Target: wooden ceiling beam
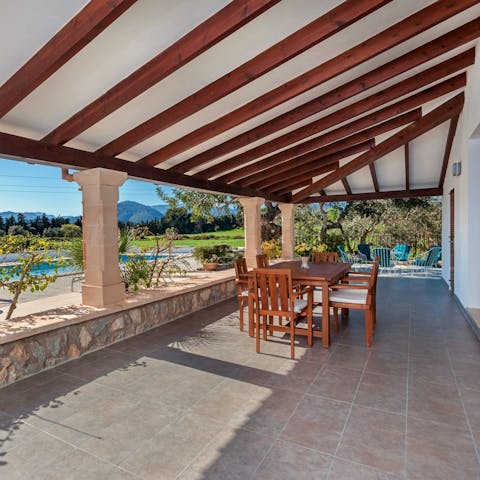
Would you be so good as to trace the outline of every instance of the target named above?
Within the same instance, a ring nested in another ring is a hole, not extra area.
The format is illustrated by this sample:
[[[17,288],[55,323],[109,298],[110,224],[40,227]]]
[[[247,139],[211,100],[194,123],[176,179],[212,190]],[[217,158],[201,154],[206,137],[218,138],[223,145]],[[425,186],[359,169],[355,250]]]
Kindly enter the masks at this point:
[[[455,116],[457,117],[452,118],[450,122],[449,130],[446,143],[442,165],[439,183],[439,188],[443,188],[444,183],[449,161],[452,147],[457,127],[459,116]]]
[[[280,195],[284,195],[288,194],[297,189],[302,188],[312,183],[312,178],[304,180],[298,182],[298,183],[289,186],[274,192],[276,194]]]
[[[57,145],[66,143],[160,81],[204,52],[279,2],[281,0],[234,0],[192,30],[144,65],[135,71],[67,120],[61,125],[44,137],[44,141]]]
[[[105,156],[94,153],[63,146],[52,145],[45,142],[30,139],[0,132],[0,155],[43,161],[51,164],[81,169],[100,167],[125,172],[131,177],[190,188],[233,195],[248,196],[255,196],[278,202],[289,202],[289,197],[275,195],[249,188],[240,187],[236,185],[228,185],[215,182],[198,180],[186,175],[178,174],[161,169],[150,167],[140,166],[133,162]]]
[[[343,186],[345,190],[347,195],[352,195],[352,191],[350,186],[346,177],[343,177],[341,181]]]
[[[469,52],[468,57],[455,58],[443,63],[436,66],[397,84],[332,113],[311,123],[280,136],[253,149],[238,155],[208,169],[205,177],[203,172],[196,174],[201,178],[212,178],[212,172],[228,170],[244,165],[256,159],[300,141],[338,124],[365,113],[386,103],[397,99],[423,87],[434,81],[433,79],[440,79],[453,73],[472,61],[471,52]],[[390,112],[397,109],[396,113],[391,113],[390,117],[404,112],[421,105],[430,99],[436,98],[466,85],[466,74],[456,76],[397,103],[395,109],[392,105]],[[372,116],[378,114],[378,121],[384,120],[381,115],[385,113],[382,109],[382,113],[376,112]],[[330,132],[324,136],[328,137],[334,135]],[[433,76],[427,78],[426,74]],[[357,121],[362,122],[363,118]]]
[[[367,40],[288,82],[264,94],[219,118],[195,130],[141,159],[142,164],[157,165],[214,137],[271,109],[332,78],[401,43],[478,2],[478,0],[458,0],[454,3],[449,0],[439,0]],[[224,144],[192,158],[174,167],[177,172],[184,173],[201,164],[224,155],[226,146]],[[421,63],[431,58],[429,52],[417,55],[416,50],[410,53],[412,60],[407,57],[402,60],[407,65],[411,61],[412,65]],[[239,148],[240,139],[228,140],[228,152]],[[436,45],[442,53],[449,50],[440,43],[429,43]],[[456,36],[456,42],[464,43],[461,37]],[[357,86],[361,90],[361,84],[357,83],[349,87]],[[246,141],[247,135],[241,135],[242,141]],[[384,70],[382,74],[388,77],[388,72]]]
[[[342,30],[391,1],[392,0],[347,0],[338,6],[233,70],[167,109],[120,136],[97,151],[110,156],[114,156],[129,149],[139,143],[173,125],[244,86],[310,48]]]
[[[376,170],[374,162],[373,162],[369,164],[370,173],[372,178],[372,182],[374,187],[375,192],[379,192],[379,185]]]
[[[408,190],[410,189],[410,156],[409,143],[407,142],[404,147],[404,151],[405,171],[405,189]]]
[[[395,117],[399,113],[396,104],[382,109],[316,137],[275,154],[230,172],[221,177],[224,181],[229,182],[237,181],[270,168],[274,167],[324,146],[339,141],[346,141],[353,140],[353,144],[367,140],[380,133],[375,133],[377,128],[381,129],[383,124],[389,130],[412,122],[421,117],[421,107]],[[208,168],[196,175],[200,178],[213,178],[231,162],[230,169],[249,162],[252,150],[245,152],[249,156],[245,159],[245,154],[241,154],[226,161]],[[372,129],[368,128],[386,119],[390,119]],[[272,144],[271,149],[275,148]]]
[[[240,182],[240,185],[252,188],[265,188],[278,182],[287,179],[294,179],[297,175],[301,175],[312,172],[316,169],[335,163],[343,159],[370,149],[375,146],[375,141],[371,139],[364,142],[356,144],[342,150],[334,152],[329,155],[316,156],[309,154],[304,156],[282,165],[282,170],[275,171],[275,167],[271,169],[268,176],[259,181],[253,183],[249,182],[247,186]],[[308,156],[308,161],[304,160]]]
[[[441,196],[443,192],[441,188],[427,188],[425,189],[418,189],[408,190],[392,191],[372,192],[356,194],[345,194],[316,196],[308,197],[301,202],[305,204],[309,203],[356,201],[382,199],[389,199],[412,198],[430,196]]]
[[[463,92],[431,111],[421,118],[394,135],[335,171],[292,196],[292,203],[296,203],[300,202],[311,195],[353,173],[382,157],[439,125],[444,122],[460,114],[464,103],[464,94]]]
[[[278,154],[266,159],[271,166],[236,182],[242,185],[247,186],[253,185],[261,180],[267,179],[272,176],[301,166],[309,162],[322,156],[323,155],[315,155],[315,152],[327,154],[327,148],[331,145],[336,146],[336,151],[344,151],[348,148],[353,147],[366,141],[370,141],[374,143],[372,139],[377,136],[412,122],[421,117],[421,109],[413,111],[369,128],[338,141],[330,144],[322,148],[294,158],[284,162],[280,162],[276,163],[271,161],[274,157],[281,156],[287,151],[283,151]],[[359,153],[357,151],[352,151],[351,154]],[[326,135],[336,132],[333,130]],[[252,167],[258,165],[253,163]],[[262,161],[257,163],[265,164]],[[218,178],[224,179],[226,176]],[[340,159],[346,157],[342,156]]]
[[[0,118],[4,116],[41,84],[66,63],[70,59],[104,30],[138,0],[114,0],[106,2],[105,0],[92,0],[69,21],[15,73],[0,87]]]
[[[339,161],[326,164],[320,163],[314,166],[312,166],[308,172],[302,172],[293,176],[289,177],[277,178],[275,182],[261,189],[263,190],[273,192],[298,183],[298,182],[307,180],[308,179],[312,180],[315,177],[332,171],[339,167]]]

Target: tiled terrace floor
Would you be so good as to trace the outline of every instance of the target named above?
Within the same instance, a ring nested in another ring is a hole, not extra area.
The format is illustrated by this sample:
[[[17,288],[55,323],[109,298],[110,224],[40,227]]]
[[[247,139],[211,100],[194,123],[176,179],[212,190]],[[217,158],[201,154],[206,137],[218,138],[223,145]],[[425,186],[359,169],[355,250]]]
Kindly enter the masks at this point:
[[[5,480],[134,479],[298,479],[480,479],[480,346],[440,280],[382,278],[379,285],[377,332],[373,348],[365,349],[362,317],[355,312],[327,352],[317,342],[313,349],[297,348],[298,361],[288,360],[289,347],[280,337],[263,345],[262,355],[255,354],[253,340],[238,331],[236,303],[229,301],[179,321],[0,390],[0,478]]]

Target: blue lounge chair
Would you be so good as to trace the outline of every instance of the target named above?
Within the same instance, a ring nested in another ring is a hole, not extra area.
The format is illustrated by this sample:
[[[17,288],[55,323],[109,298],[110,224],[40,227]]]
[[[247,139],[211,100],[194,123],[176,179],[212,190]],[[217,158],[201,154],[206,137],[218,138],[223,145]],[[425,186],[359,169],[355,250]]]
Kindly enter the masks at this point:
[[[377,247],[373,249],[373,259],[379,258],[379,266],[383,268],[391,268],[395,265],[391,262],[391,250],[388,248],[381,247]]]
[[[351,262],[350,258],[342,246],[338,246],[337,248],[340,255],[341,261],[344,263],[349,263]]]
[[[436,246],[431,248],[425,253],[417,257],[418,258],[414,261],[414,265],[421,266],[426,268],[430,268],[437,264],[440,259],[441,255],[441,246]]]
[[[372,261],[370,246],[367,244],[359,244],[358,247],[358,252],[364,255],[365,256],[367,261]]]
[[[399,261],[407,261],[408,259],[411,247],[408,245],[402,244],[398,244],[394,247],[393,252],[393,254],[396,260]]]

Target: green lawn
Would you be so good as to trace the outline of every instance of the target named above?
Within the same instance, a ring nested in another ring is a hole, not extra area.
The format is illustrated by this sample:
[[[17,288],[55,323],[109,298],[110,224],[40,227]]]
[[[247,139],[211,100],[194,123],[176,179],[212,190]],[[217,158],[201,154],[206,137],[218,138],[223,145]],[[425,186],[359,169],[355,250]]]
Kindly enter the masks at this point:
[[[233,247],[244,247],[244,230],[239,228],[230,231],[212,232],[201,234],[195,234],[181,235],[183,239],[176,240],[174,243],[176,247],[181,247],[210,246],[220,244],[227,244]],[[132,243],[136,246],[148,249],[154,246],[153,238],[146,238],[141,240],[137,240]],[[213,237],[215,238],[202,239],[204,236]],[[237,236],[241,236],[241,238],[233,238]]]

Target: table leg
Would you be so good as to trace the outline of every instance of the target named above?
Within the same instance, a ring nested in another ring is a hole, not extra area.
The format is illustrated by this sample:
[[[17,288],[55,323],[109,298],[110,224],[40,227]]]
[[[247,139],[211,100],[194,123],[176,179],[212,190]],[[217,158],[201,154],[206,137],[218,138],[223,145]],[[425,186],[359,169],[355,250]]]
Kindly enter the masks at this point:
[[[330,319],[329,296],[329,292],[328,283],[326,282],[322,284],[322,347],[328,348],[330,344]]]

